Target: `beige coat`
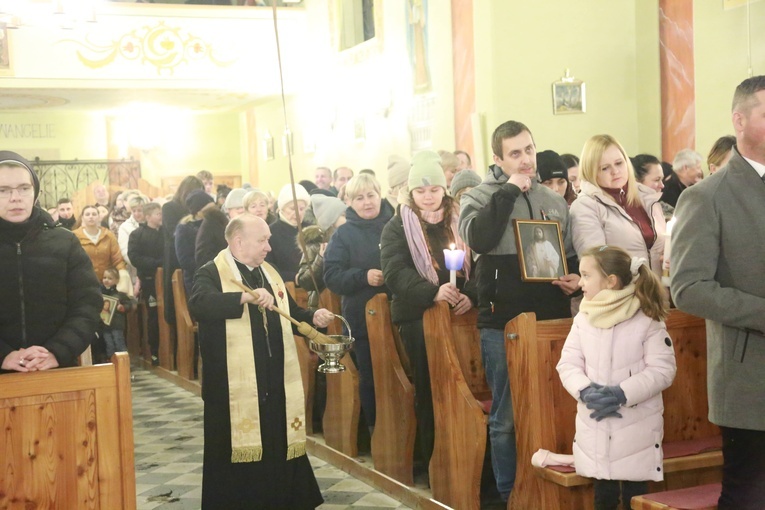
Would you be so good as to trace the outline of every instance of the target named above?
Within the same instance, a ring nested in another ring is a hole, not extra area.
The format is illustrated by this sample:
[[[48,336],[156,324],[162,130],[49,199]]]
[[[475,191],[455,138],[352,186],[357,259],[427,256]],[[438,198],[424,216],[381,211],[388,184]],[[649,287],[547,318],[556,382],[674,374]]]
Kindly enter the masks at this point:
[[[584,251],[592,247],[606,244],[623,248],[633,256],[646,258],[650,263],[650,267],[657,275],[661,275],[661,258],[664,247],[664,234],[666,226],[661,206],[659,202],[660,194],[645,185],[638,184],[639,194],[645,209],[652,223],[656,238],[649,253],[638,225],[621,206],[614,202],[608,194],[599,187],[583,180],[580,194],[572,204],[570,210],[574,248],[580,257]]]

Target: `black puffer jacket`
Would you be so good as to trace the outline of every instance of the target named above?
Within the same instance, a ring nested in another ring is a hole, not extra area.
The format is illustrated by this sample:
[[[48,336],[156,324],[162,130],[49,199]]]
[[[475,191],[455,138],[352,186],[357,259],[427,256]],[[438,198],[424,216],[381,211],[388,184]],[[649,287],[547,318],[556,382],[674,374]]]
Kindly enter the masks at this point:
[[[0,293],[0,360],[19,348],[40,344],[54,354],[60,366],[74,366],[79,355],[88,347],[100,325],[100,311],[103,305],[100,287],[91,262],[74,234],[56,225],[48,213],[35,207],[29,220],[23,224],[14,224],[0,220],[0,279],[2,286]]]
[[[354,337],[367,337],[367,332],[365,308],[367,301],[378,293],[388,292],[387,286],[375,287],[368,284],[367,274],[370,269],[381,269],[380,256],[380,241],[383,229],[393,215],[393,209],[387,201],[383,199],[380,213],[376,218],[368,220],[363,219],[350,207],[346,213],[347,222],[339,227],[331,239],[325,252],[324,269],[324,280],[327,287],[333,292],[342,296],[342,314],[349,323]]]
[[[323,277],[324,262],[324,258],[320,253],[322,244],[328,241],[334,229],[332,228],[330,232],[325,232],[315,225],[302,229],[305,242],[305,250],[302,256],[297,276],[297,284],[302,288],[306,290],[308,294],[308,308],[319,308],[319,295],[326,287]],[[297,238],[295,242],[299,244]]]

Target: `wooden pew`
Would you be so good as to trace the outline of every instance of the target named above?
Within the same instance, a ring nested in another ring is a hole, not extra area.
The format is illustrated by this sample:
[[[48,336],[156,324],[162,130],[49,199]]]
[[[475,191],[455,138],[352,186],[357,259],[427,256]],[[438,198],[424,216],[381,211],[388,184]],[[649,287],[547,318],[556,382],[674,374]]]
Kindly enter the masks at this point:
[[[382,292],[368,301],[366,318],[374,373],[374,380],[376,399],[376,423],[371,445],[373,463],[376,470],[406,485],[413,485],[413,454],[416,430],[416,420],[414,412],[414,389],[403,367],[396,344],[397,329],[391,321],[390,308],[387,295]]]
[[[425,312],[423,321],[432,390],[435,421],[435,441],[433,455],[430,462],[430,484],[434,499],[451,507],[461,509],[478,509],[480,505],[480,483],[486,447],[488,418],[480,401],[490,395],[484,379],[483,384],[475,377],[464,376],[474,367],[476,374],[483,373],[480,355],[475,359],[460,359],[459,353],[471,352],[470,344],[476,344],[480,352],[479,332],[476,326],[477,309],[460,316],[454,315],[445,302],[439,302]]]
[[[550,468],[534,468],[530,462],[532,455],[541,448],[558,453],[571,453],[575,430],[576,402],[562,386],[556,368],[566,338],[571,327],[572,319],[537,322],[533,313],[520,314],[505,327],[507,355],[516,431],[517,469],[515,484],[509,508],[543,508],[551,510],[593,508],[592,481],[573,472],[563,472]],[[718,442],[719,429],[707,420],[705,321],[673,309],[666,323],[675,349],[678,371],[673,385],[663,392],[665,410],[664,419],[665,482],[648,484],[651,492],[720,481],[722,456],[719,450],[668,458],[670,450],[687,446],[693,441]]]
[[[632,498],[631,505],[631,510],[683,510],[691,507],[695,510],[717,510],[718,506],[718,501],[721,494],[721,483],[716,483],[668,491],[659,493],[655,493],[638,496]],[[688,505],[692,501],[692,506]]]
[[[176,363],[178,375],[188,380],[195,380],[194,374],[195,334],[197,327],[191,318],[188,309],[186,293],[181,269],[176,269],[172,276],[172,283],[175,307],[177,342]]]
[[[327,394],[326,405],[322,423],[324,438],[326,445],[350,457],[356,457],[358,453],[358,431],[360,415],[360,402],[358,382],[358,371],[350,355],[346,354],[340,361],[346,367],[346,371],[336,374],[327,374],[326,378],[327,386]],[[341,304],[339,296],[326,289],[322,293],[320,299],[320,305],[335,314],[341,314]],[[338,320],[334,320],[328,328],[328,334],[342,335],[342,323]]]
[[[159,332],[159,345],[158,354],[161,367],[167,370],[175,370],[176,366],[174,353],[176,337],[174,325],[169,324],[165,319],[164,311],[165,309],[165,301],[164,297],[165,293],[164,285],[163,268],[159,267],[156,272],[155,279]]]
[[[304,337],[298,335],[294,335],[298,359],[301,369],[301,374],[303,383],[305,400],[306,434],[313,435],[313,412],[315,391],[316,369],[318,366],[318,356],[309,349],[307,341]],[[295,286],[294,282],[286,282],[285,286],[288,292],[298,305],[303,308],[307,308],[308,298],[305,290]]]
[[[0,478],[0,508],[115,509],[134,510],[136,506],[136,488],[132,418],[129,357],[127,353],[116,353],[109,364],[26,373],[3,374],[0,386],[0,426],[4,432],[4,439],[0,444],[0,458],[4,464]]]

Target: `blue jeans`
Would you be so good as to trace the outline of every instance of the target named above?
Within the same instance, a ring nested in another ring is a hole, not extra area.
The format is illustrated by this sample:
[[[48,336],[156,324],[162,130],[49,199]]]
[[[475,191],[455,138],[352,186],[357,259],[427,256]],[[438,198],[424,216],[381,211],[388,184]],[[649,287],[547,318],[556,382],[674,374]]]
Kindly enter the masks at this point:
[[[513,488],[516,472],[516,446],[514,421],[503,330],[484,328],[480,330],[482,358],[487,381],[492,393],[492,404],[489,417],[489,431],[493,469],[498,491],[503,499],[507,500]]]
[[[107,360],[110,360],[112,356],[115,352],[126,352],[127,350],[125,339],[123,331],[115,329],[111,330],[104,330],[104,338],[106,349]]]

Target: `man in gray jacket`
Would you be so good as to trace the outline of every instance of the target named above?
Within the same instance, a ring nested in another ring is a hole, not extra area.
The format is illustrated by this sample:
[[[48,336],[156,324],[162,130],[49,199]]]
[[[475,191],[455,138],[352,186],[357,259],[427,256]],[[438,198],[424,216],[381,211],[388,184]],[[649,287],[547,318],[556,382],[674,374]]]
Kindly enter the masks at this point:
[[[493,469],[499,494],[506,500],[513,489],[516,470],[515,432],[504,335],[504,325],[522,312],[535,312],[538,320],[570,317],[570,295],[578,290],[579,275],[566,274],[553,282],[526,282],[522,280],[512,219],[558,221],[562,232],[569,269],[574,274],[579,269],[572,242],[567,204],[561,196],[539,183],[537,177],[536,147],[529,129],[521,122],[509,121],[498,126],[491,137],[494,162],[482,184],[462,195],[459,225],[460,235],[479,257],[476,266],[476,276],[482,357],[487,380],[494,396],[488,420]]]
[[[729,163],[720,171],[685,191],[680,197],[676,211],[677,223],[672,233],[671,286],[673,299],[680,309],[707,319],[709,420],[721,427],[723,439],[723,487],[718,509],[761,510],[765,504],[765,335],[765,181],[765,75],[744,80],[737,88],[734,96],[732,114],[737,143]]]

